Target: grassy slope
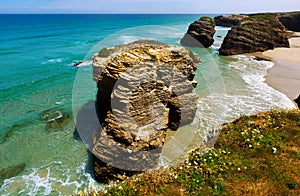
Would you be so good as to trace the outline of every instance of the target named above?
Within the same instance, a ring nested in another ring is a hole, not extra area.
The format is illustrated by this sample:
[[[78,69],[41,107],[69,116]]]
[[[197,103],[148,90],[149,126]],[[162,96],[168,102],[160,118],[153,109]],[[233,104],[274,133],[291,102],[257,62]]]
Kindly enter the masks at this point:
[[[112,185],[110,189],[104,189],[96,195],[211,195],[215,194],[234,195],[300,195],[300,110],[282,111],[272,111],[251,116],[243,116],[231,123],[225,124],[213,149],[209,150],[204,156],[199,148],[192,152],[188,161],[167,169],[163,169],[144,174],[139,176],[135,176],[123,182]],[[91,188],[85,192],[81,192],[81,195],[92,195],[95,191]]]

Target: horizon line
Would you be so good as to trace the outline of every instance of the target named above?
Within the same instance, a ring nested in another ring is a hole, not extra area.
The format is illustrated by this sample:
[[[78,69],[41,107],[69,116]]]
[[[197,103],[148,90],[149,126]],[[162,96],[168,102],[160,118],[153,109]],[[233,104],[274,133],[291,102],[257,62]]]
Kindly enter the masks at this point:
[[[99,14],[202,14],[200,15],[207,14],[243,14],[262,13],[275,13],[294,12],[299,12],[299,10],[293,10],[289,11],[260,11],[254,12],[256,11],[242,12],[232,12],[228,13],[220,12],[202,12],[204,13],[196,12],[105,12],[101,13],[97,12],[6,12],[0,12],[0,15],[11,15],[15,14],[15,15],[19,14],[26,15],[33,15],[52,14],[54,15],[57,14],[97,14],[101,15]]]

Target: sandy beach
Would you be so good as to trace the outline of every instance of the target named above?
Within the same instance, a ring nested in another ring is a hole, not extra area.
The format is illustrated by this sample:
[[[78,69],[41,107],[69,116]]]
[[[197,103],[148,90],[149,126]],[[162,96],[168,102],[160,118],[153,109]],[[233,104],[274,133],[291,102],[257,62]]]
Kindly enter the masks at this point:
[[[266,83],[275,89],[287,95],[292,100],[296,98],[300,93],[300,33],[295,33],[293,38],[289,39],[291,48],[275,48],[277,49],[267,51],[262,53],[265,57],[270,58],[275,63],[274,67],[269,70],[266,79]]]

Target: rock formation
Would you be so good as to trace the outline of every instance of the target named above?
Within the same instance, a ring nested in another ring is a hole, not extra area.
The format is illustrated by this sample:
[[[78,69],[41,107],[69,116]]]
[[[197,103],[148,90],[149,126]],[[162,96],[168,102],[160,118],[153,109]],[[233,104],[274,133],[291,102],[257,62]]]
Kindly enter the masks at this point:
[[[270,14],[269,15],[259,15],[251,16],[241,21],[239,25],[233,27],[228,33],[223,42],[219,51],[219,55],[233,55],[237,54],[264,51],[278,47],[289,47],[288,37],[285,28],[279,20],[275,16]]]
[[[238,25],[240,22],[241,21],[247,18],[249,16],[243,15],[231,14],[229,15],[223,15],[214,17],[214,19],[216,26],[220,26],[231,27]]]
[[[289,30],[294,31],[300,32],[300,12],[292,12],[288,13],[278,13],[277,16],[282,24]]]
[[[214,37],[215,29],[215,24],[213,19],[209,17],[202,17],[197,21],[193,22],[189,27],[186,34],[184,36],[181,40],[181,44],[185,46],[192,47],[202,47],[204,46],[206,48],[211,46],[214,42],[213,35]]]
[[[41,121],[45,121],[47,123],[45,129],[46,131],[55,130],[63,130],[64,127],[69,123],[71,119],[70,115],[64,112],[58,110],[54,108],[43,111],[40,115],[40,119]]]
[[[93,139],[93,148],[92,148],[95,176],[97,181],[106,183],[111,180],[122,179],[123,174],[130,175],[138,171],[157,167],[160,152],[167,136],[167,130],[175,130],[181,126],[192,122],[197,108],[197,96],[192,93],[195,83],[193,80],[197,66],[200,61],[191,51],[185,48],[161,43],[154,41],[144,41],[140,40],[129,44],[117,46],[109,49],[104,48],[99,53],[94,56],[93,61],[94,79],[97,83],[98,90],[97,99],[97,107],[102,130],[95,132]]]

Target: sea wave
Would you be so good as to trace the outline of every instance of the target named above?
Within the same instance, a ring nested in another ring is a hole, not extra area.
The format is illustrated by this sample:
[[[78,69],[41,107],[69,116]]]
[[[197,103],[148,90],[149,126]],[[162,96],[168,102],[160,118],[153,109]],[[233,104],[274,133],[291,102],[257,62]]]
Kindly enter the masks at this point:
[[[58,161],[55,161],[43,166],[36,168],[32,168],[30,173],[18,176],[5,180],[0,188],[0,193],[6,196],[23,194],[26,195],[48,195],[52,194],[59,195],[68,195],[73,192],[81,188],[84,188],[91,184],[94,184],[95,182],[92,177],[91,174],[86,172],[86,165],[87,164],[83,163],[77,167],[75,172],[70,171],[69,167],[65,165]],[[73,175],[76,174],[76,176]]]
[[[52,59],[48,59],[42,62],[42,64],[47,64],[60,63],[65,59],[62,58],[50,58]]]
[[[10,41],[23,40],[34,39],[41,38],[54,37],[63,36],[60,34],[47,34],[43,35],[35,35],[29,36],[17,37],[9,39]]]

